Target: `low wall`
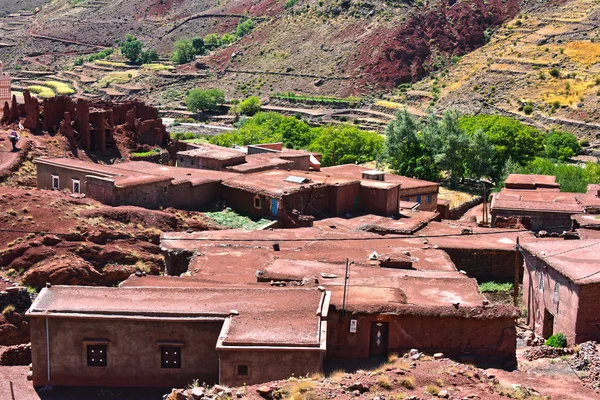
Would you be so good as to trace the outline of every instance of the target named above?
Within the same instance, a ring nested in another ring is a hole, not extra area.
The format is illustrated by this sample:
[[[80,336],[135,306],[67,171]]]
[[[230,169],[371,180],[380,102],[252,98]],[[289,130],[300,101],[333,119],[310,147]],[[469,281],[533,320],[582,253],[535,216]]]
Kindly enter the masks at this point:
[[[452,220],[456,220],[460,218],[470,209],[482,203],[483,203],[483,197],[478,196],[462,204],[459,206],[454,208],[450,208],[448,218]]]
[[[475,278],[479,281],[496,281],[513,282],[514,278],[515,262],[516,250],[472,249],[466,249],[445,248],[440,245],[440,249],[444,251],[448,254],[458,270],[463,270],[471,277]],[[519,280],[522,281],[523,275],[522,258],[519,254],[519,267],[520,273]],[[465,240],[468,240],[468,236],[465,236]]]

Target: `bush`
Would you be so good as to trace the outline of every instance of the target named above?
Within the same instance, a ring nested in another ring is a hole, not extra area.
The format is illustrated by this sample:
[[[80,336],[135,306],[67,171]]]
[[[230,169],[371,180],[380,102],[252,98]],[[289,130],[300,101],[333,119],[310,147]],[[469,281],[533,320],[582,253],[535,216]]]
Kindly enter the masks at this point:
[[[513,284],[511,283],[499,283],[492,281],[488,281],[490,282],[483,282],[479,285],[480,293],[495,292],[511,292],[513,289]]]
[[[171,61],[176,64],[184,64],[189,62],[194,59],[196,54],[196,50],[191,40],[179,40],[175,42],[175,49],[171,57]]]
[[[557,68],[555,67],[551,69],[549,73],[550,73],[551,76],[555,78],[559,78],[561,75],[560,70]]]
[[[556,333],[548,338],[545,343],[546,346],[548,346],[556,348],[563,348],[567,347],[567,340],[565,335],[561,333]]]
[[[545,138],[545,149],[547,158],[556,159],[562,161],[567,161],[582,149],[575,136],[567,132],[557,131],[553,131]]]
[[[143,46],[142,42],[137,40],[132,34],[127,34],[124,42],[122,42],[119,48],[121,52],[129,61],[133,63],[137,63],[141,54]]]
[[[416,380],[415,378],[411,376],[412,377],[406,377],[399,379],[398,383],[399,381],[400,386],[404,387],[408,389],[414,389],[416,386]]]
[[[12,315],[15,311],[15,309],[14,305],[8,305],[3,309],[2,313],[4,317],[8,317]]]
[[[251,96],[239,103],[236,107],[237,111],[241,114],[252,116],[253,115],[260,111],[261,103],[259,98],[255,96]]]
[[[224,103],[224,91],[217,89],[192,89],[189,93],[186,102],[187,109],[192,112],[203,111],[215,111],[220,104]]]
[[[566,192],[574,192],[585,193],[587,190],[587,185],[593,183],[600,183],[600,164],[596,163],[588,162],[584,168],[577,166],[559,162],[557,163],[548,159],[541,158],[537,158],[524,167],[519,168],[511,172],[527,174],[532,174],[551,175],[556,176],[556,180],[560,185],[560,190]]]
[[[192,45],[197,55],[199,55],[203,54],[205,50],[205,46],[204,39],[200,37],[199,37],[192,39]]]
[[[235,36],[229,33],[225,33],[221,38],[221,45],[227,45],[234,42],[235,40]]]
[[[590,143],[588,139],[582,139],[580,142],[580,146],[583,147],[589,147],[590,145]]]
[[[236,31],[236,35],[239,39],[240,38],[244,36],[253,30],[255,26],[255,22],[251,19],[241,19],[237,26]]]
[[[139,62],[143,64],[150,64],[159,60],[159,56],[156,50],[152,49],[153,50],[146,51],[142,51],[140,57]]]
[[[532,114],[533,110],[533,106],[531,105],[527,105],[525,106],[524,106],[523,110],[526,115],[528,115]]]
[[[214,48],[221,46],[221,40],[218,34],[214,33],[210,33],[212,34],[207,34],[204,38],[204,46],[209,49]]]
[[[284,3],[284,8],[287,9],[291,8],[296,4],[298,0],[286,0],[285,5]]]
[[[74,60],[74,66],[81,66],[83,65],[85,61],[84,57],[79,57]]]

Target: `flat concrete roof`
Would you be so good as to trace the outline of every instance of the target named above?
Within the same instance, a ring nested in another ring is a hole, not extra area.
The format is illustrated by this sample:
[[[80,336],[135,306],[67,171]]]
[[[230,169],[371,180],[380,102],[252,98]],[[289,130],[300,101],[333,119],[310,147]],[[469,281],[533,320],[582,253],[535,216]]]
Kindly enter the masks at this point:
[[[142,171],[148,174],[160,176],[171,179],[173,185],[189,182],[194,186],[214,182],[220,182],[238,175],[231,172],[189,168],[172,167],[144,161],[133,161],[124,163],[114,164],[117,169],[138,172]]]
[[[245,175],[239,175],[223,182],[225,186],[250,192],[268,195],[272,197],[281,197],[282,195],[294,193],[319,187],[339,185],[345,185],[353,183],[358,183],[358,180],[351,180],[343,178],[333,177],[329,177],[318,172],[301,171],[293,170],[271,170],[267,171]],[[296,183],[285,180],[291,176],[309,179],[308,183]]]
[[[498,193],[493,194],[491,204],[491,210],[515,210],[537,212],[545,212],[568,213],[574,214],[583,212],[583,206],[578,200],[578,198],[585,198],[585,194],[542,190],[543,191],[536,190],[510,189],[504,188]]]
[[[523,250],[542,261],[575,283],[580,285],[600,283],[600,257],[598,257],[600,249],[600,240],[596,239],[589,239],[587,240],[573,240],[546,242],[527,243],[522,245]]]
[[[506,180],[505,179],[505,184],[507,187],[512,186],[529,186],[533,188],[543,188],[558,189],[560,186],[560,184],[556,182],[556,177],[548,175],[528,174],[509,174]]]
[[[383,183],[392,184],[400,184],[401,190],[406,189],[429,188],[433,191],[437,191],[440,183],[433,182],[397,175],[390,173],[385,173],[384,181],[379,181],[366,179],[362,179],[362,173],[368,171],[372,171],[373,169],[353,164],[346,164],[342,165],[321,168],[321,173],[325,174],[329,174],[342,177],[349,179],[360,179],[362,185],[371,185],[375,186],[380,185]]]
[[[431,221],[440,215],[436,212],[402,210],[399,214],[399,218],[384,217],[370,214],[350,218],[338,217],[328,218],[320,220],[314,222],[314,226],[321,227],[333,227],[340,228],[349,231],[363,231],[374,232],[382,234],[412,234],[425,226]]]
[[[293,161],[287,160],[280,158],[281,153],[263,153],[247,155],[244,163],[238,165],[227,167],[232,171],[242,173],[258,172],[275,169],[282,169],[286,167],[290,167],[293,165]]]
[[[231,323],[223,343],[230,345],[310,346],[319,347],[320,317],[317,313],[322,305],[323,292],[316,289],[296,289],[263,287],[259,288],[241,288],[219,287],[215,288],[147,287],[126,287],[118,288],[71,286],[53,286],[42,290],[27,313],[28,317],[56,317],[110,319],[123,318],[146,319],[151,318],[162,319],[177,318],[175,319],[220,320],[231,319]]]
[[[197,157],[213,159],[218,160],[227,160],[236,159],[240,158],[245,159],[246,155],[244,152],[238,150],[232,149],[210,144],[202,143],[194,146],[195,148],[190,150],[182,151],[178,152],[177,155],[182,155],[192,157]]]

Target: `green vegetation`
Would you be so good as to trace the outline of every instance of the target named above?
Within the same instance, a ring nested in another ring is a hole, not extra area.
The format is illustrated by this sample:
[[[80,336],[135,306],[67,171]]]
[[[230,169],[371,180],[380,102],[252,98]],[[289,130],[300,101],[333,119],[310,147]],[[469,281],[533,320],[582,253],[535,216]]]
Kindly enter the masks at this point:
[[[235,33],[238,38],[240,38],[251,32],[255,27],[255,22],[250,18],[248,19],[241,19],[238,24],[236,29],[236,33]]]
[[[113,72],[109,74],[104,76],[103,76],[101,80],[95,85],[100,88],[105,88],[112,84],[123,84],[128,82],[132,79],[133,75],[132,73],[124,72]]]
[[[233,144],[244,145],[262,143],[282,142],[286,148],[305,149],[321,153],[322,157],[321,163],[325,166],[357,162],[361,163],[375,159],[378,153],[383,150],[383,137],[375,132],[362,131],[351,125],[341,125],[312,128],[305,122],[294,117],[289,117],[273,112],[259,112],[253,117],[245,120],[236,131],[216,136],[210,139],[211,143],[230,148]]]
[[[537,158],[524,167],[514,166],[508,173],[515,173],[551,175],[556,176],[557,183],[560,183],[560,190],[566,192],[574,192],[585,193],[587,190],[587,184],[600,183],[600,164],[591,162],[586,163],[585,168],[573,165],[569,165],[565,163],[555,163],[550,160],[542,158]]]
[[[214,33],[210,33],[212,34],[207,34],[204,38],[204,46],[209,49],[216,48],[221,46],[221,39],[218,34]]]
[[[62,95],[71,95],[76,93],[76,91],[67,84],[63,82],[57,81],[46,81],[43,86],[47,86],[52,88],[57,94]]]
[[[483,282],[479,285],[479,289],[481,293],[494,292],[512,292],[513,288],[513,284],[511,283],[500,283],[492,281],[488,281],[490,282]]]
[[[567,132],[557,131],[552,131],[545,139],[545,149],[547,158],[556,159],[562,161],[567,161],[581,150],[581,146],[574,135]]]
[[[144,64],[143,63],[142,68],[149,69],[154,71],[173,70],[175,69],[175,67],[158,63],[151,63],[149,64]],[[167,89],[170,90],[174,90],[172,89]]]
[[[234,110],[235,114],[241,114],[251,116],[255,114],[260,111],[261,103],[260,99],[255,96],[251,96],[246,99],[240,102],[234,106]]]
[[[159,57],[157,52],[154,50],[145,51],[143,48],[144,46],[142,42],[138,40],[132,34],[127,34],[124,41],[120,43],[119,49],[124,56],[133,64],[148,64],[153,62],[158,61]]]
[[[112,48],[108,48],[101,51],[97,53],[92,54],[87,57],[85,57],[81,56],[75,59],[74,64],[76,66],[82,66],[85,61],[92,62],[106,58],[113,54],[114,50]]]
[[[528,104],[523,107],[523,112],[527,115],[529,115],[533,113],[533,106]]]
[[[255,230],[271,222],[269,219],[259,219],[253,218],[236,213],[232,209],[228,208],[218,212],[206,212],[205,216],[213,220],[220,225],[234,229]]]
[[[27,87],[27,88],[30,92],[35,94],[40,98],[50,98],[55,96],[55,95],[54,91],[50,88],[45,86],[37,85],[32,85]]]
[[[121,62],[117,62],[104,60],[96,60],[95,59],[94,64],[103,66],[112,67],[127,67],[127,64]]]
[[[298,0],[286,0],[285,5],[284,3],[284,8],[287,9],[291,8],[296,4]]]
[[[229,33],[224,33],[226,34],[223,34],[220,40],[221,41],[221,45],[227,45],[234,42],[236,39],[237,38],[233,35]]]
[[[205,46],[203,38],[199,37],[196,37],[191,40],[193,48],[194,48],[196,54],[200,55],[204,53],[205,51]]]
[[[551,336],[545,341],[545,345],[548,346],[556,348],[563,348],[567,347],[567,341],[566,336],[562,333],[556,333]]]
[[[175,42],[175,48],[171,57],[171,61],[176,64],[184,64],[192,61],[195,57],[198,51],[191,40],[179,40]],[[200,51],[204,51],[203,43]]]
[[[196,112],[201,111],[213,111],[217,110],[219,105],[223,104],[225,100],[223,91],[218,89],[191,89],[186,100],[186,104],[188,111]]]
[[[298,95],[292,92],[287,92],[283,93],[273,93],[270,97],[274,99],[279,99],[288,101],[293,103],[300,102],[314,103],[326,105],[341,105],[349,107],[354,107],[358,105],[362,99],[357,97],[338,98],[332,97],[312,96],[308,96]]]
[[[131,155],[135,157],[146,157],[153,156],[160,153],[160,149],[152,149],[152,150],[144,152],[132,152]]]

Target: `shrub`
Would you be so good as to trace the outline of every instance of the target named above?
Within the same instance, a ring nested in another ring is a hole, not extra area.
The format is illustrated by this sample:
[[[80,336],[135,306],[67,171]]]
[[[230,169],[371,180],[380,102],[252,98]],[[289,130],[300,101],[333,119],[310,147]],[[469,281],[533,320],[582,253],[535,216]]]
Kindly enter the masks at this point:
[[[85,60],[84,57],[79,57],[74,60],[74,65],[77,66],[81,66],[83,65]]]
[[[411,376],[412,377],[406,377],[402,378],[398,381],[399,385],[408,389],[414,389],[416,386],[416,380],[415,378]]]
[[[121,43],[119,48],[122,54],[129,60],[133,63],[137,63],[143,47],[143,42],[139,41],[131,34],[127,34],[125,37],[125,41]]]
[[[588,139],[582,139],[580,142],[580,146],[583,147],[589,147],[590,145],[590,143]]]
[[[557,131],[553,131],[545,138],[545,147],[546,155],[548,158],[566,161],[571,157],[575,156],[582,149],[575,136],[567,132]]]
[[[393,387],[393,385],[390,379],[390,378],[385,375],[378,377],[376,382],[378,386],[379,386],[384,389],[391,390]]]
[[[221,46],[221,40],[218,34],[214,33],[210,33],[212,34],[207,34],[204,38],[204,46],[209,49],[214,48]]]
[[[13,268],[11,268],[6,271],[6,275],[10,278],[15,277],[17,275],[17,271]]]
[[[528,115],[532,114],[533,110],[533,106],[531,105],[527,105],[525,106],[524,106],[523,110],[526,115]]]
[[[251,19],[242,19],[238,24],[236,30],[236,36],[240,38],[244,36],[253,30],[255,26],[255,22]]]
[[[434,396],[437,396],[439,392],[440,391],[438,387],[434,385],[428,385],[426,389],[426,392]]]
[[[492,281],[488,282],[482,282],[479,286],[479,288],[482,293],[491,292],[511,292],[513,289],[513,284],[511,283],[499,283]]]
[[[229,33],[225,33],[221,38],[221,45],[226,45],[234,42],[235,40],[235,36]]]
[[[200,111],[213,111],[217,109],[220,104],[224,103],[224,91],[217,89],[192,89],[189,93],[186,102],[187,110],[195,112]]]
[[[236,107],[239,113],[242,114],[251,116],[255,114],[260,111],[261,103],[260,99],[255,96],[251,96],[239,103]]]
[[[205,49],[204,39],[200,37],[199,37],[192,39],[192,45],[195,50],[196,54],[200,55],[204,53]]]
[[[14,305],[9,304],[3,309],[2,313],[4,317],[8,317],[12,315],[14,313],[15,309]]]
[[[175,48],[171,57],[171,61],[176,64],[184,64],[192,61],[197,53],[192,41],[190,40],[179,40],[175,42]]]
[[[561,74],[559,69],[555,67],[551,69],[549,73],[550,73],[551,76],[555,78],[559,78]]]
[[[548,346],[556,348],[563,348],[567,346],[567,341],[566,336],[562,333],[556,333],[548,338],[545,343],[546,346]]]
[[[285,5],[284,3],[284,8],[287,9],[291,8],[296,4],[298,0],[286,0]]]

